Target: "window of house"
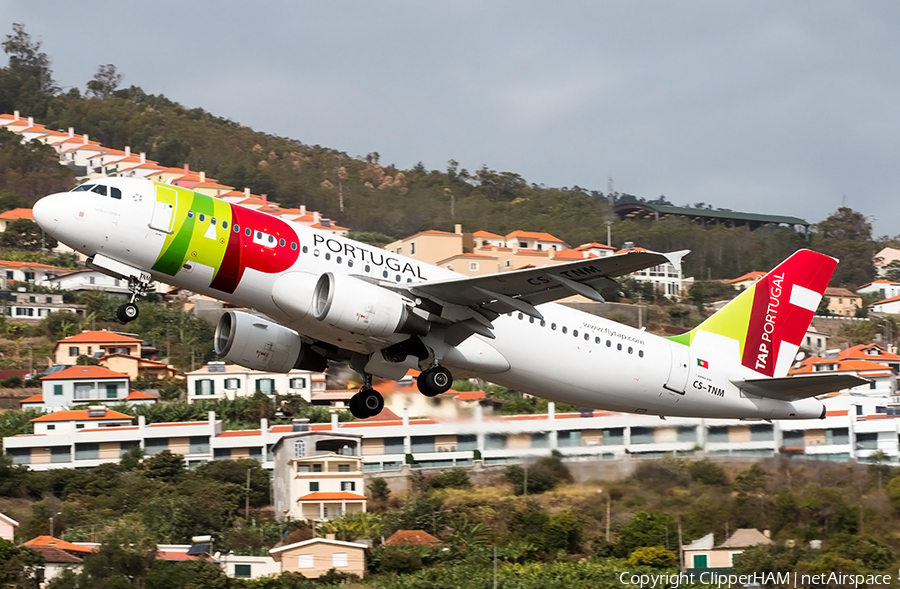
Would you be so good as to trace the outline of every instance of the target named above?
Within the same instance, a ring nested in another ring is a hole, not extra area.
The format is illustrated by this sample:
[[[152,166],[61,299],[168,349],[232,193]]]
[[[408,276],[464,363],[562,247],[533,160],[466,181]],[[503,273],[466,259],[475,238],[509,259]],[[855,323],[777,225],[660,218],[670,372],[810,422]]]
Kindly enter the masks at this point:
[[[322,472],[322,464],[313,464],[312,467],[312,472]]]
[[[95,277],[89,277],[89,284],[93,285],[94,283],[95,285],[96,281]]]
[[[410,255],[415,255],[416,253],[416,246],[415,242],[412,242],[410,245]]]
[[[26,271],[25,273],[24,271],[25,279],[25,280],[29,282],[33,282],[35,279],[35,273],[33,272]]]
[[[75,383],[74,388],[74,400],[86,400],[90,398],[93,387],[93,383]]]
[[[306,442],[303,440],[296,440],[294,444],[294,457],[299,458],[306,456]]]
[[[343,481],[345,482],[341,482],[341,491],[348,491],[350,492],[355,491],[355,482],[351,481]]]
[[[469,267],[471,271],[477,271],[478,269],[478,263],[476,262],[470,262]]]
[[[275,389],[274,384],[274,379],[268,378],[262,378],[256,380],[256,391],[269,395],[273,394]]]
[[[48,424],[46,427],[47,430],[55,430],[55,424]]]
[[[107,399],[116,399],[118,396],[118,386],[115,384],[105,384],[106,396]]]
[[[61,396],[63,393],[63,385],[59,384],[54,384],[53,387],[53,392],[54,396]]]
[[[350,472],[350,465],[348,464],[339,464],[338,467],[338,472]]]
[[[211,379],[200,379],[195,382],[195,395],[201,396],[204,395],[214,395],[214,381]]]
[[[13,271],[6,271],[6,276],[7,280],[13,280],[14,278],[14,276]]]
[[[314,568],[314,555],[310,554],[303,554],[298,556],[298,569],[310,569]]]
[[[73,346],[69,347],[69,356],[72,357],[77,357],[79,354],[79,348],[76,346]]]
[[[315,481],[311,481],[309,484],[309,488],[310,492],[318,492],[319,490],[319,482]]]
[[[225,390],[236,390],[240,388],[240,380],[237,378],[226,378],[224,384]]]
[[[292,389],[301,389],[306,388],[306,378],[292,378],[289,382],[289,387]]]
[[[252,578],[251,568],[251,564],[236,564],[234,570],[234,576],[237,578]]]
[[[348,566],[348,553],[334,553],[332,556],[332,566],[336,568]]]

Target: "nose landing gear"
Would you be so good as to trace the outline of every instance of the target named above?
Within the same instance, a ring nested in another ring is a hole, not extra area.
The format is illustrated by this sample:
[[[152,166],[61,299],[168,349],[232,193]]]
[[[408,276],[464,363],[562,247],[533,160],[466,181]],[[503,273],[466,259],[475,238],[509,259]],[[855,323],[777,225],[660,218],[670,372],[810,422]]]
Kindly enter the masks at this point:
[[[118,320],[123,323],[127,323],[137,318],[139,314],[139,309],[136,303],[150,288],[150,275],[143,272],[139,278],[130,277],[128,281],[128,287],[131,294],[130,301],[118,307],[116,313]]]

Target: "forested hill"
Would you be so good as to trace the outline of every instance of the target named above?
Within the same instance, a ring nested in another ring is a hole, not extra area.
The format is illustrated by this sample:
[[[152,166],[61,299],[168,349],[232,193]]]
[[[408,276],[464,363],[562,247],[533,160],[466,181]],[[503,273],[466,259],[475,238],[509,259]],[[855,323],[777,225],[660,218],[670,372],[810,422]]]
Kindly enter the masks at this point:
[[[606,223],[613,220],[604,194],[576,187],[553,188],[530,184],[517,173],[493,171],[485,167],[473,172],[460,168],[451,160],[445,170],[426,170],[421,164],[405,171],[380,161],[377,153],[354,157],[338,150],[257,132],[199,108],[191,109],[136,87],[118,89],[122,77],[113,66],[101,66],[83,94],[77,87],[62,93],[53,79],[50,59],[19,24],[2,44],[9,57],[8,66],[0,69],[0,113],[17,111],[52,129],[73,129],[108,147],[143,152],[164,166],[181,167],[185,164],[239,190],[245,187],[287,207],[305,205],[358,232],[377,232],[389,237],[401,237],[425,229],[452,230],[455,223],[461,223],[465,231],[487,230],[501,235],[517,229],[548,232],[573,245],[596,241],[606,243]],[[685,274],[705,278],[733,278],[748,271],[768,269],[807,242],[787,228],[755,231],[701,227],[684,221],[668,220],[659,223],[614,221],[612,227],[613,246],[627,242],[657,250],[692,249],[685,263]],[[871,256],[876,246],[864,217],[851,218],[849,208],[840,223],[840,240],[823,233],[814,236],[813,247],[844,259],[834,284],[859,285],[872,279]],[[27,194],[4,180],[9,173],[0,175],[0,206],[12,207],[18,196],[31,203],[38,195],[33,188]],[[0,140],[0,162],[15,160],[20,147]],[[46,152],[31,150],[50,177]],[[68,180],[57,172],[52,175],[56,182]]]

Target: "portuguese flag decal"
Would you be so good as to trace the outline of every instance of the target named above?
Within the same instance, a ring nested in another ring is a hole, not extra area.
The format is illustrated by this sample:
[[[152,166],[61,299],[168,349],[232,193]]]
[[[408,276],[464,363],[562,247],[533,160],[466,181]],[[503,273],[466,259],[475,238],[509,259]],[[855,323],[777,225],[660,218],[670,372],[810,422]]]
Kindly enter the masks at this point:
[[[697,358],[697,365],[705,369],[709,369],[709,363],[705,360]]]

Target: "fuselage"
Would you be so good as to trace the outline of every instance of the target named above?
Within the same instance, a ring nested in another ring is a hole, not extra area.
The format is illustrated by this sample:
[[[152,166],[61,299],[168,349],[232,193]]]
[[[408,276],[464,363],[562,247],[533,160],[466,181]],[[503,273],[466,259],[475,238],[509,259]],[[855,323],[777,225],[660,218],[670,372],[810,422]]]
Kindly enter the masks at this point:
[[[33,214],[45,231],[86,256],[101,255],[150,273],[153,279],[242,306],[253,308],[306,337],[358,353],[372,354],[408,336],[368,337],[330,327],[302,309],[310,293],[296,284],[312,284],[325,272],[357,276],[384,285],[407,285],[460,277],[454,272],[290,221],[178,187],[138,179],[109,178],[92,184],[105,187],[50,195],[36,204]],[[495,383],[550,399],[585,407],[660,415],[720,418],[818,418],[823,406],[813,399],[789,402],[745,395],[731,381],[747,372],[739,366],[713,365],[693,356],[689,346],[558,304],[539,305],[543,321],[516,312],[502,315],[493,321],[494,340],[475,334],[444,356],[443,363],[459,374],[479,375]]]

